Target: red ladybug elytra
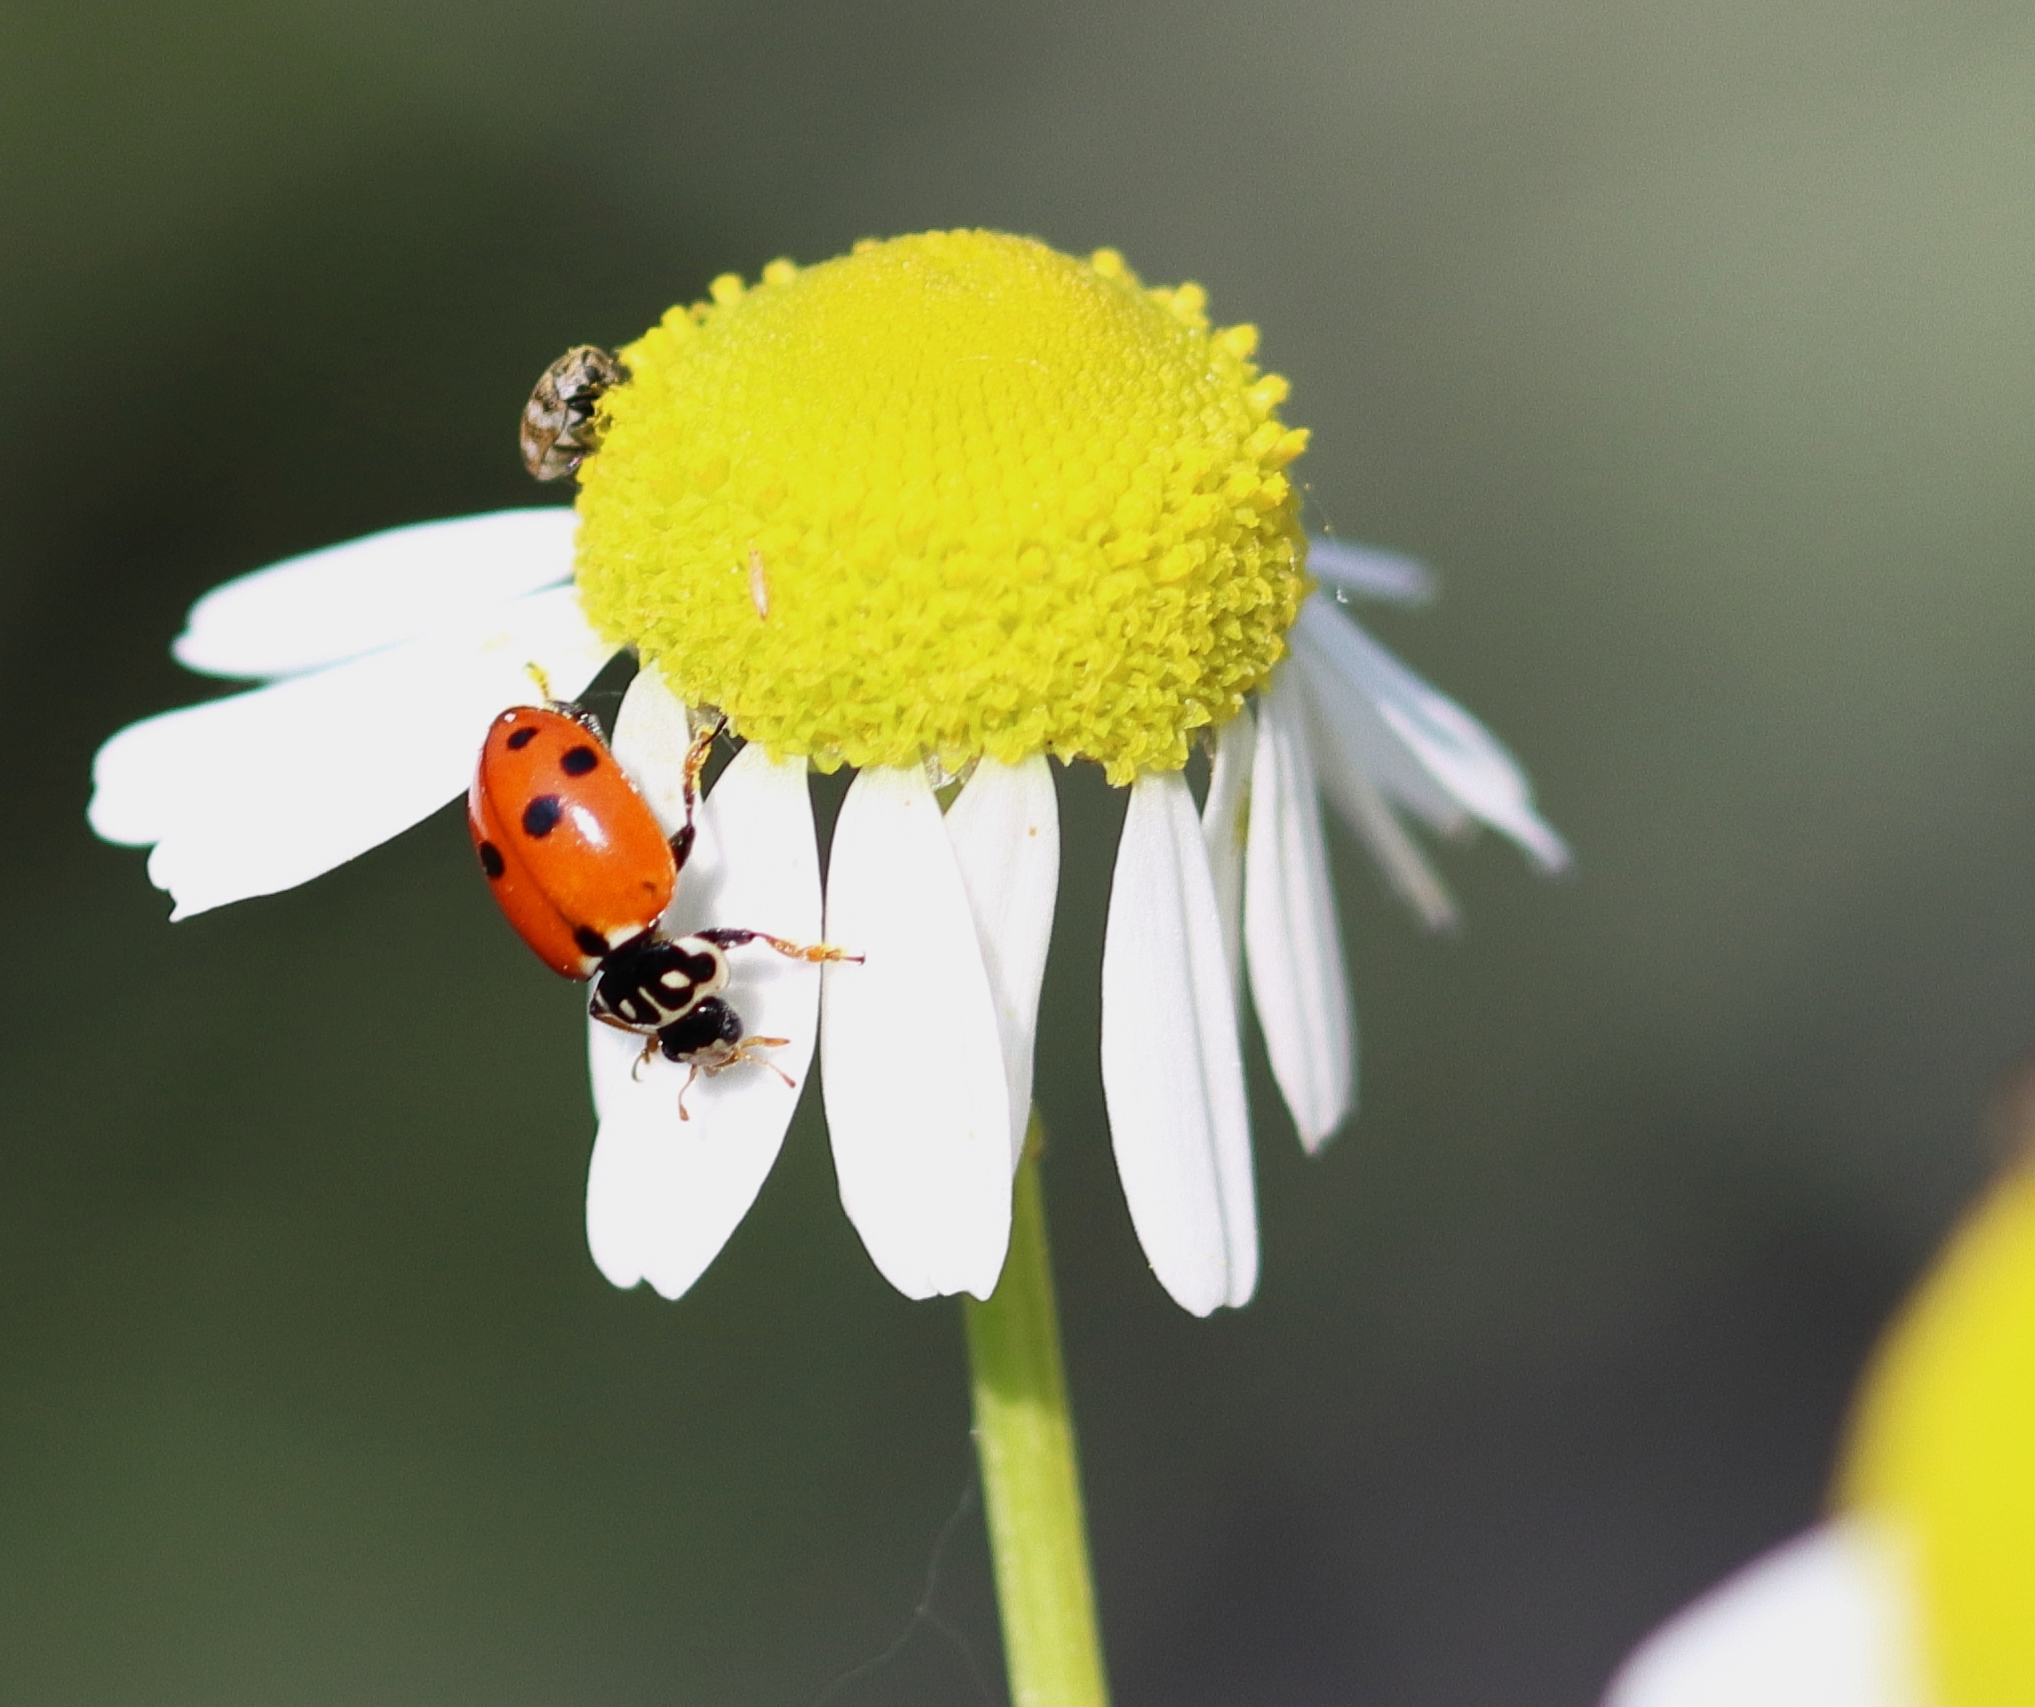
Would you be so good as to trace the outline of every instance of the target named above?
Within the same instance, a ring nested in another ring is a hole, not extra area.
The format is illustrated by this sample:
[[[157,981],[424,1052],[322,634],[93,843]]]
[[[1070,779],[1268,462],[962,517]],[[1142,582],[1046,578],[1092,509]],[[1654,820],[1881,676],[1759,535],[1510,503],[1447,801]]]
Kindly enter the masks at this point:
[[[522,706],[505,711],[494,721],[482,747],[468,799],[469,825],[482,866],[503,912],[533,951],[560,975],[590,979],[613,950],[654,927],[675,894],[679,862],[650,808],[619,767],[596,730],[569,708]]]
[[[658,1053],[699,1073],[718,1073],[786,1040],[743,1036],[742,1020],[719,994],[729,980],[727,949],[758,941],[789,957],[814,962],[853,958],[826,944],[805,946],[747,929],[715,928],[672,939],[658,928],[691,848],[697,780],[719,728],[704,728],[695,738],[684,765],[684,824],[668,842],[652,810],[614,759],[589,717],[576,706],[511,707],[495,720],[484,741],[468,797],[468,824],[482,868],[508,920],[537,955],[564,977],[592,981],[591,1017],[645,1038],[643,1060]]]

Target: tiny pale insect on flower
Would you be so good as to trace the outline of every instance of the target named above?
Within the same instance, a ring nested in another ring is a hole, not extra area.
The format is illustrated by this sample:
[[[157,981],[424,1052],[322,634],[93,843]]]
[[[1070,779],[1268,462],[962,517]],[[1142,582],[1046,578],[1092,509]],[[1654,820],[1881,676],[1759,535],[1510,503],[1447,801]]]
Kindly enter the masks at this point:
[[[1257,1218],[1241,1034],[1246,994],[1301,1144],[1318,1150],[1354,1108],[1356,1036],[1320,807],[1331,803],[1424,922],[1449,925],[1454,907],[1405,820],[1451,835],[1488,823],[1549,872],[1568,861],[1514,761],[1486,730],[1356,627],[1347,598],[1419,601],[1428,583],[1416,564],[1304,534],[1290,468],[1309,436],[1280,418],[1288,384],[1255,364],[1256,330],[1211,325],[1199,287],[1146,288],[1113,250],[1082,259],[1003,233],[953,230],[866,244],[818,267],[773,262],[754,286],[728,275],[612,357],[580,345],[544,375],[522,424],[525,457],[539,477],[578,477],[577,503],[399,528],[247,575],[200,598],[174,651],[190,668],[264,685],[132,725],[100,750],[91,822],[108,840],[153,845],[148,871],[183,916],[306,881],[421,820],[465,787],[483,734],[528,699],[533,666],[571,701],[618,652],[638,659],[608,749],[666,839],[697,833],[658,914],[561,915],[601,936],[576,949],[595,984],[587,1046],[598,1122],[587,1186],[589,1248],[612,1282],[682,1295],[733,1233],[774,1162],[816,1047],[840,1198],[876,1267],[907,1296],[992,1292],[1003,1264],[1032,1091],[1034,1031],[1060,873],[1055,763],[1094,763],[1126,799],[1102,951],[1101,1073],[1119,1176],[1137,1235],[1162,1287],[1195,1314],[1247,1301],[1258,1282]],[[725,920],[767,942],[849,944],[861,960],[720,957]],[[852,767],[822,885],[809,773]],[[701,732],[722,722],[741,746],[694,809]],[[705,1036],[707,1000],[735,1001],[756,1034]],[[1193,752],[1211,755],[1204,800],[1186,781]],[[674,1092],[699,1071],[684,1124]]]

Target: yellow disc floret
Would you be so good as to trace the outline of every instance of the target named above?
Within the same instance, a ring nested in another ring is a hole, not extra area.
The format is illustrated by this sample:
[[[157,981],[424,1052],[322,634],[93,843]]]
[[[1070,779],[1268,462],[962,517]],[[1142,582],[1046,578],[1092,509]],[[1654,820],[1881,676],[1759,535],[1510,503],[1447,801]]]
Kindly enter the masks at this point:
[[[578,577],[587,614],[608,639],[635,646],[690,703],[718,705],[748,739],[829,767],[1051,754],[1100,760],[1114,781],[1184,763],[1192,731],[1230,718],[1276,663],[1306,587],[1295,493],[1283,469],[1307,443],[1277,415],[1287,384],[1253,366],[1254,328],[1211,329],[1199,286],[1147,291],[1111,250],[1081,261],[1017,236],[962,230],[895,239],[806,270],[775,262],[752,289],[731,276],[714,282],[711,301],[676,310],[622,354],[631,378],[605,398],[606,437],[582,471]]]
[[[1881,1521],[1909,1546],[1919,1596],[1925,1661],[1940,1707],[1995,1707],[2035,1701],[2035,1388],[2035,1167],[2004,1180],[1969,1219],[1880,1348],[1865,1386],[1839,1495],[1840,1504]]]

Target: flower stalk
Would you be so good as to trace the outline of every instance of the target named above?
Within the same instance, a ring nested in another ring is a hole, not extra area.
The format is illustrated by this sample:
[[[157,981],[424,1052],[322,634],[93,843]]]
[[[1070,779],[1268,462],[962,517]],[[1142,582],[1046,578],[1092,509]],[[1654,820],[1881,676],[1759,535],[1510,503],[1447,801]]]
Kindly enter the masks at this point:
[[[1038,1169],[1043,1130],[1034,1109],[1015,1186],[1010,1248],[998,1287],[987,1302],[964,1299],[976,1439],[1013,1707],[1108,1707],[1108,1690],[1096,1615],[1078,1465],[1062,1355]]]

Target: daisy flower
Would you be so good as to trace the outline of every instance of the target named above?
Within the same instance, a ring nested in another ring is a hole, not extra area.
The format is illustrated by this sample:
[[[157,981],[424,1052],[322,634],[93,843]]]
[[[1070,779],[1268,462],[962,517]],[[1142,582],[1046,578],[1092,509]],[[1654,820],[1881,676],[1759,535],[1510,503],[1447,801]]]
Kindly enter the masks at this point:
[[[1128,796],[1104,939],[1100,1051],[1112,1141],[1135,1229],[1161,1285],[1196,1315],[1252,1296],[1259,1254],[1239,1015],[1247,986],[1279,1088],[1310,1151],[1347,1119],[1356,1093],[1353,1017],[1318,802],[1328,799],[1425,921],[1448,925],[1454,910],[1406,820],[1450,834],[1488,823],[1549,872],[1567,860],[1512,759],[1474,718],[1412,674],[1349,618],[1345,598],[1421,599],[1426,576],[1407,561],[1303,535],[1288,467],[1308,438],[1279,417],[1287,382],[1254,365],[1255,330],[1211,327],[1199,287],[1147,290],[1111,250],[1080,261],[1024,239],[968,230],[893,240],[807,270],[775,262],[753,288],[728,276],[613,358],[573,353],[607,388],[538,398],[581,484],[576,508],[525,509],[401,528],[256,571],[200,598],[173,650],[194,671],[263,685],[133,724],[98,753],[90,822],[109,841],[141,845],[178,918],[301,883],[399,833],[463,792],[492,717],[541,693],[572,699],[621,650],[642,661],[615,723],[613,753],[669,830],[681,821],[683,756],[705,707],[744,742],[698,808],[697,839],[663,928],[729,926],[851,948],[859,964],[740,959],[732,992],[779,1072],[749,1064],[700,1080],[680,1121],[681,1068],[598,1023],[588,1039],[597,1128],[586,1202],[591,1253],[610,1281],[679,1297],[713,1259],[762,1186],[817,1048],[840,1198],[878,1269],[905,1295],[991,1294],[1004,1262],[1032,1089],[1034,1029],[1059,877],[1053,760],[1097,763]],[[853,766],[822,886],[808,775]],[[1198,742],[1212,755],[1201,806],[1183,768]]]
[[[1828,1521],[1750,1563],[1671,1619],[1633,1654],[1611,1686],[1604,1707],[2012,1707],[2035,1700],[2035,1317],[2035,1171],[2024,1167],[2001,1182],[1970,1216],[1888,1333],[1866,1373]]]

